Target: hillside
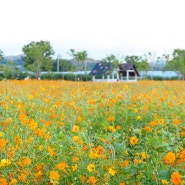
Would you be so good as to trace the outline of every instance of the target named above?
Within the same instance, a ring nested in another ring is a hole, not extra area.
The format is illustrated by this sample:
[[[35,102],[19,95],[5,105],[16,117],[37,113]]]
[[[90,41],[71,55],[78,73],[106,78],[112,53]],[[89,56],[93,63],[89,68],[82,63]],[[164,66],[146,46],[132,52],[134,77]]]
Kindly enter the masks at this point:
[[[5,56],[3,60],[2,60],[0,64],[7,64],[9,62],[14,62],[15,66],[16,67],[22,69],[20,70],[24,70],[24,62],[21,58],[21,55],[18,55],[14,56]]]
[[[24,62],[21,58],[21,55],[17,55],[15,56],[7,56],[3,59],[5,60],[2,60],[0,64],[7,64],[9,62],[14,62],[16,67],[17,67],[24,71],[25,70],[24,66]],[[87,70],[91,70],[95,65],[95,64],[100,61],[96,60],[95,60],[91,58],[88,58],[87,61]],[[74,66],[80,65],[79,64],[76,60],[72,59],[69,61],[71,61]]]

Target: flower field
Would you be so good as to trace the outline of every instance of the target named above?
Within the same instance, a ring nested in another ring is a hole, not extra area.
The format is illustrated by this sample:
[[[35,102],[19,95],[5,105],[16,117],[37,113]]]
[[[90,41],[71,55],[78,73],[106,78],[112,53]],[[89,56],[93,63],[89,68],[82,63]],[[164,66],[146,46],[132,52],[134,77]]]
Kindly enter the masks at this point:
[[[185,81],[139,81],[136,83],[123,83],[123,82],[111,83],[75,82],[55,81],[30,81],[0,81],[0,185],[26,184],[47,185],[76,185],[81,184],[96,185],[160,185],[164,184],[173,185],[185,185]]]

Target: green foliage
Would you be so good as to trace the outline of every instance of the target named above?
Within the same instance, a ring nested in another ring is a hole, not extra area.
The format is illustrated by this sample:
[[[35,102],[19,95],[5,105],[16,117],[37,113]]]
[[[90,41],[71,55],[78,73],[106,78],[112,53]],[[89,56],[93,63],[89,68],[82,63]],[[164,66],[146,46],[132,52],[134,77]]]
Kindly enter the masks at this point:
[[[71,71],[74,67],[71,62],[70,60],[64,59],[60,59],[59,62],[59,71],[65,72],[66,71]],[[57,65],[58,59],[57,59],[53,62],[53,66],[52,71],[57,71]]]
[[[111,54],[112,55],[109,55],[105,58],[102,60],[104,64],[111,64],[112,68],[114,69],[118,68],[119,64],[119,60],[115,55]]]
[[[1,65],[0,66],[0,71],[2,71],[3,77],[2,79],[6,78],[7,79],[15,79],[17,74],[20,73],[20,69],[18,68],[16,68],[15,63],[14,61],[8,61],[6,65],[5,64]]]
[[[80,69],[82,64],[83,65],[84,63],[84,69],[86,73],[86,61],[88,56],[87,51],[83,50],[85,51],[75,51],[75,49],[70,49],[70,53],[69,53],[75,60],[79,62]]]
[[[140,56],[130,55],[132,56],[127,56],[126,55],[125,60],[127,63],[131,63],[134,64],[137,70],[140,71],[147,71],[149,68],[149,63],[141,57]]]
[[[166,69],[177,71],[182,75],[183,79],[185,78],[185,50],[177,49],[175,49],[173,53],[173,58],[170,60],[169,61],[167,64]]]
[[[80,75],[70,74],[55,73],[49,72],[51,73],[46,73],[41,75],[41,79],[44,80],[60,80],[75,81],[92,81],[92,76],[86,75],[82,75],[78,74]]]
[[[42,41],[42,40],[38,42],[32,42],[27,45],[25,45],[22,49],[24,53],[24,55],[22,58],[24,61],[24,66],[29,70],[36,73],[36,78],[39,78],[40,76],[40,72],[43,71],[48,71],[52,69],[52,60],[51,56],[54,54],[54,50],[53,49],[48,41]]]
[[[166,80],[164,81],[169,80],[178,80],[178,77],[174,77],[166,78],[165,79],[161,76],[156,76],[150,77],[152,76],[147,76],[143,79],[148,80],[152,80],[159,81]]]
[[[2,51],[0,49],[0,60],[1,62],[4,58],[4,55]]]

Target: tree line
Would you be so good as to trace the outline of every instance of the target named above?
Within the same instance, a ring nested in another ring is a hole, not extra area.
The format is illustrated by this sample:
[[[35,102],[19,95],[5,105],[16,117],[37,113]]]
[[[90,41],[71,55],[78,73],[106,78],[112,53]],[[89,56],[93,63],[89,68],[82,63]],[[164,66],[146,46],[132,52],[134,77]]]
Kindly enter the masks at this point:
[[[35,42],[33,41],[26,45],[24,45],[22,49],[23,53],[22,57],[21,57],[24,62],[24,66],[27,71],[34,72],[37,79],[40,78],[42,71],[67,71],[84,70],[86,75],[87,67],[87,62],[88,54],[86,50],[81,51],[77,51],[74,49],[70,49],[68,53],[77,63],[75,66],[72,61],[58,57],[57,59],[52,59],[55,52],[51,45],[49,41],[45,41],[41,40],[42,41]],[[185,50],[181,49],[174,49],[173,54],[164,54],[161,56],[155,56],[155,54],[151,52],[141,56],[134,55],[118,56],[111,54],[102,59],[101,61],[106,64],[111,64],[113,70],[114,69],[118,68],[119,64],[123,62],[123,61],[127,63],[131,63],[135,65],[138,71],[142,71],[155,70],[154,65],[158,61],[162,60],[166,62],[166,65],[161,70],[170,70],[178,72],[184,80],[185,76]],[[0,71],[10,70],[14,68],[14,64],[10,61],[7,66],[9,67],[1,65]],[[4,57],[3,51],[0,49],[0,61],[2,61]]]

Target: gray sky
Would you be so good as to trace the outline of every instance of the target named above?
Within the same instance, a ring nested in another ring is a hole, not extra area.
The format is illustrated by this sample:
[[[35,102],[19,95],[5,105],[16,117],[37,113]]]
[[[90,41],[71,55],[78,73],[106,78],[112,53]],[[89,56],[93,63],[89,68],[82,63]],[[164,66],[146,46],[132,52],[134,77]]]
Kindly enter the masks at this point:
[[[88,52],[88,56],[97,59],[101,59],[110,54],[121,55],[129,55],[134,54],[141,55],[149,52],[153,52],[159,55],[164,53],[169,54],[176,48],[185,49],[185,21],[184,0],[1,0],[1,6],[0,15],[1,19],[0,40],[0,48],[6,56],[11,55],[22,54],[22,47],[32,41],[48,40],[55,51],[55,56],[61,55],[64,58],[69,58],[68,52],[72,47],[78,51],[85,50]]]

